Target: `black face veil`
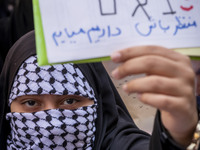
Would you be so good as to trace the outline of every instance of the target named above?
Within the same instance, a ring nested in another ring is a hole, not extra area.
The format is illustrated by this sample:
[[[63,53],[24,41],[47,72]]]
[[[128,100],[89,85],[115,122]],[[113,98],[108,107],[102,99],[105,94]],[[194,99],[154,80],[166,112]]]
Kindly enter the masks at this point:
[[[114,86],[106,71],[101,63],[91,63],[87,64],[79,64],[77,65],[87,79],[90,84],[93,88],[96,96],[98,105],[96,125],[95,143],[94,150],[103,149],[114,149],[112,150],[121,149],[129,149],[131,148],[135,150],[140,149],[142,144],[143,149],[148,149],[149,142],[149,138],[150,138],[148,134],[138,129],[134,123],[117,91]],[[10,131],[9,123],[5,117],[6,113],[10,112],[10,108],[8,106],[8,100],[10,92],[11,87],[16,74],[22,62],[31,56],[36,54],[35,47],[35,38],[34,31],[27,34],[17,41],[14,46],[10,49],[3,68],[0,80],[0,144],[0,149],[6,149],[6,144],[7,136]]]

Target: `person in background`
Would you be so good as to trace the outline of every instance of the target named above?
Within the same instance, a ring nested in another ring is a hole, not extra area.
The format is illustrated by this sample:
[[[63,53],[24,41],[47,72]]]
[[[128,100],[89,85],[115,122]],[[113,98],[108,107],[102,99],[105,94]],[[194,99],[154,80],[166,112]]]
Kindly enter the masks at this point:
[[[196,89],[197,99],[197,103],[200,111],[200,65],[198,69],[196,72]]]
[[[155,120],[153,132],[151,136],[147,133],[139,129],[135,124],[102,64],[100,63],[76,64],[60,64],[41,67],[37,65],[37,56],[35,50],[35,41],[34,30],[21,38],[13,45],[6,59],[0,78],[0,143],[0,147],[4,149],[62,149],[90,149],[101,150],[99,149],[124,150],[130,149],[137,150],[184,150],[191,142],[198,121],[198,117],[194,85],[195,74],[192,68],[189,58],[180,54],[162,47],[154,46],[148,46],[134,47],[114,53],[111,57],[114,62],[122,64],[114,70],[112,74],[114,78],[119,79],[132,74],[144,73],[148,76],[133,80],[126,84],[123,88],[129,94],[136,92],[140,94],[141,101],[158,109]]]
[[[192,61],[192,66],[196,75],[195,88],[197,90],[195,90],[197,98],[197,103],[200,110],[200,61],[198,60],[192,60],[191,63]]]
[[[8,51],[15,42],[22,36],[28,32],[34,29],[33,16],[32,0],[0,0],[0,17],[0,56],[1,62],[4,62],[5,59],[8,52]],[[0,67],[0,71],[1,73],[1,69]]]
[[[0,18],[2,18],[10,16],[10,15],[13,11],[17,0],[0,0]]]

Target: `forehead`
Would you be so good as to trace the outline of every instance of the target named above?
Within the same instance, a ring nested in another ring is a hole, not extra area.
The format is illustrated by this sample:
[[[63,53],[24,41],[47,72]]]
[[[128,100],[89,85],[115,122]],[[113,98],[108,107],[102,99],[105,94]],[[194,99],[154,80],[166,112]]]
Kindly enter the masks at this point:
[[[11,90],[10,97],[9,99],[10,103],[17,97],[25,95],[42,95],[46,94],[59,95],[78,95],[90,98],[91,99],[95,99],[94,92],[92,88],[89,84],[88,82],[79,68],[75,65],[71,63],[69,64],[61,64],[50,66],[46,66],[42,67],[38,66],[36,56],[32,56],[26,60],[21,66],[16,76]]]

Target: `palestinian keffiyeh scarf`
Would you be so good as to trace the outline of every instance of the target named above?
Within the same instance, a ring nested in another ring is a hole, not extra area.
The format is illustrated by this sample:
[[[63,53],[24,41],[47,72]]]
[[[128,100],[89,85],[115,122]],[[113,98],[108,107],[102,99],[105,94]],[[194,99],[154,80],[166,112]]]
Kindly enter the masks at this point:
[[[58,150],[85,149],[90,150],[93,146],[95,138],[95,133],[96,129],[95,124],[95,120],[97,117],[97,103],[94,92],[92,88],[80,70],[73,64],[68,64],[39,67],[37,63],[37,59],[36,56],[30,56],[21,66],[15,78],[10,94],[9,101],[9,106],[13,100],[19,96],[28,95],[54,94],[57,95],[78,95],[86,97],[90,99],[94,100],[94,105],[86,106],[79,108],[75,110],[57,109],[46,110],[32,113],[21,113],[13,112],[6,115],[7,120],[10,120],[11,132],[7,140],[7,150],[30,150],[28,149],[36,150],[51,150],[55,149]]]

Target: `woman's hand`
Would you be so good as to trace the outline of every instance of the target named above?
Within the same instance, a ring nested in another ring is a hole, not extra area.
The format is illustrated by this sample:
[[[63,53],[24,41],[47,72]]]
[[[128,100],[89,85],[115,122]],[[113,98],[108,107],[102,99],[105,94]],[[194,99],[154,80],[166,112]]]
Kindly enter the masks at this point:
[[[168,49],[162,47],[154,46],[143,46],[139,47],[134,47],[130,48],[114,53],[111,57],[113,61],[117,63],[121,63],[122,64],[112,72],[112,76],[117,79],[120,79],[130,75],[139,74],[143,73],[147,75],[144,77],[132,80],[123,86],[123,88],[127,93],[131,93],[135,92],[140,94],[140,100],[144,103],[152,106],[160,110],[162,122],[165,127],[176,142],[184,146],[188,146],[190,143],[198,120],[197,113],[196,100],[194,87],[195,81],[195,74],[192,68],[191,63],[189,57],[183,55]]]

